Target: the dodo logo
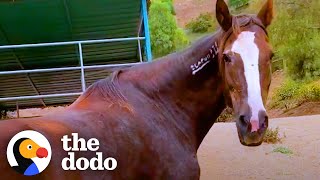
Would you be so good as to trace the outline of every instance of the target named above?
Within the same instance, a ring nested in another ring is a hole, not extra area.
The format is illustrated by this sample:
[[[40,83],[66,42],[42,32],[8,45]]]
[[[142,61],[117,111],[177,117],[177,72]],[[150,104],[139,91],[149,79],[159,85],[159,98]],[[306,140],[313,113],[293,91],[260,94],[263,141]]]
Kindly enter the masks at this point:
[[[7,158],[10,166],[18,172],[24,175],[28,176],[32,176],[41,173],[48,165],[50,161],[52,153],[51,151],[51,147],[47,139],[43,135],[38,132],[30,130],[26,130],[19,133],[14,136],[10,141],[7,148]]]

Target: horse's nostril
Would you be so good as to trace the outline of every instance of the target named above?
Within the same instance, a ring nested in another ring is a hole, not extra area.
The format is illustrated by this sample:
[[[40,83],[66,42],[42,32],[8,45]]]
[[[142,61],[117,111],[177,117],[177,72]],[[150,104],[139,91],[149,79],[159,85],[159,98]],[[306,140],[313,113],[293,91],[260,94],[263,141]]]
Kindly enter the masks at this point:
[[[262,129],[266,129],[268,126],[268,116],[264,116],[264,120],[262,120],[260,125]]]
[[[246,125],[247,123],[245,119],[245,116],[244,115],[240,115],[239,119],[241,124]]]
[[[268,118],[269,120],[268,116],[265,116],[265,120],[262,125],[263,125],[264,128],[267,128],[268,126]]]
[[[265,122],[263,123],[262,124],[262,128],[267,128],[267,123]]]

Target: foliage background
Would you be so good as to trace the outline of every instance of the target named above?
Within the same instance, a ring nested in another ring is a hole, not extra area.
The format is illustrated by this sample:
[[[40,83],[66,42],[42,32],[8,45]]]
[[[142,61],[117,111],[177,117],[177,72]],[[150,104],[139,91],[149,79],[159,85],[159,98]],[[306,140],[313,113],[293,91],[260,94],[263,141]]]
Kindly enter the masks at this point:
[[[278,69],[284,69],[288,77],[297,80],[312,80],[320,78],[320,23],[319,19],[320,13],[320,1],[314,0],[274,0],[275,8],[275,19],[269,28],[271,45],[272,44],[275,51],[275,62],[282,62],[281,64],[277,63],[275,64]],[[247,11],[251,13],[257,13],[258,6],[259,8],[264,1],[265,0],[251,0],[250,5]]]
[[[316,0],[274,0],[275,12],[275,18],[268,30],[270,36],[270,40],[275,52],[275,57],[273,60],[273,70],[283,69],[286,73],[287,77],[297,81],[311,81],[320,78],[320,23],[319,19],[320,15],[320,1]],[[187,25],[185,30],[178,27],[176,21],[173,0],[153,0],[151,4],[150,13],[151,34],[153,51],[156,57],[162,56],[181,49],[189,45],[189,40],[195,40],[204,33],[213,32],[216,28],[217,24],[213,14],[207,13],[203,13],[198,17],[190,21]],[[229,5],[235,14],[244,13],[258,13],[262,6],[267,0],[229,0]]]
[[[275,14],[274,20],[268,29],[271,43],[273,47],[275,54],[273,61],[273,71],[280,70],[285,71],[286,79],[273,98],[273,105],[278,105],[281,107],[290,107],[284,103],[298,104],[304,100],[315,101],[320,100],[318,90],[320,86],[317,80],[320,78],[320,23],[319,19],[320,15],[320,1],[316,0],[274,0]],[[192,20],[186,25],[185,30],[178,27],[176,21],[174,8],[172,0],[153,0],[150,9],[150,17],[152,45],[153,51],[156,57],[162,56],[181,49],[189,45],[189,40],[193,41],[206,34],[211,33],[216,29],[217,25],[214,14],[204,13]],[[229,0],[229,5],[233,14],[248,13],[257,14],[266,0]],[[302,95],[307,93],[310,95]]]
[[[216,22],[214,19],[212,14],[210,13],[201,13],[198,17],[192,20],[187,24],[186,23],[186,28],[192,32],[195,33],[204,33],[209,31],[213,31],[216,29],[217,25],[215,22]]]
[[[230,7],[235,8],[239,8],[244,6],[248,4],[249,2],[249,0],[230,0],[228,1],[230,6]]]
[[[153,54],[155,58],[160,57],[181,49],[185,47],[189,44],[189,41],[184,33],[183,29],[179,28],[176,21],[174,14],[175,14],[172,0],[153,0],[150,7],[149,11],[150,15],[150,27],[151,41]]]

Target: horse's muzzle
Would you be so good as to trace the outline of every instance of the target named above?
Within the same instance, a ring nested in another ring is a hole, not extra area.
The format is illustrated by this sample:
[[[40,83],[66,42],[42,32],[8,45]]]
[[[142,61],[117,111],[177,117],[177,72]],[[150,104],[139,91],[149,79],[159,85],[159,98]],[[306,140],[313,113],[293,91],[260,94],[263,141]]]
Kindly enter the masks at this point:
[[[238,133],[239,139],[242,145],[249,146],[257,146],[261,144],[268,126],[268,117],[264,111],[259,118],[259,120],[250,120],[250,117],[245,115],[240,115],[236,122]]]
[[[262,144],[263,140],[263,135],[257,132],[252,132],[245,134],[242,138],[239,136],[240,141],[242,145],[249,146],[258,146]]]

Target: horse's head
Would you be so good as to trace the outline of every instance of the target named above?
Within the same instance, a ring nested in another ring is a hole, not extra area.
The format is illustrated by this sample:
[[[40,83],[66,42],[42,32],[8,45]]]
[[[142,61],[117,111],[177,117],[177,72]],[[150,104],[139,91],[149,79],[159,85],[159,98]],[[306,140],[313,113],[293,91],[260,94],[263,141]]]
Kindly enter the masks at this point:
[[[267,33],[265,29],[271,22],[273,14],[273,4],[272,0],[268,0],[260,11],[258,15],[248,15],[232,16],[229,12],[228,8],[224,0],[217,0],[216,11],[216,17],[223,31],[223,37],[220,42],[219,49],[219,62],[222,76],[225,82],[225,97],[228,105],[234,109],[236,118],[236,124],[240,141],[243,145],[254,146],[261,144],[268,125],[268,118],[265,107],[271,79],[271,66],[272,50],[269,44]]]

